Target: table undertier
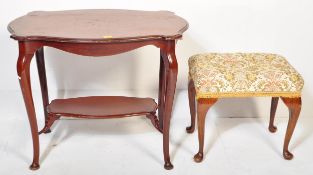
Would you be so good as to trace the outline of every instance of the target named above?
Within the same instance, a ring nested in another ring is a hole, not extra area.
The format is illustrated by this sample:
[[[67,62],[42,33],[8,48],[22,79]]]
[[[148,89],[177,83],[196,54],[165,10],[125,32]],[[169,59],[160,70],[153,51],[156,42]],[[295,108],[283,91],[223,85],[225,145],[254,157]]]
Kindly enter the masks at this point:
[[[114,96],[90,96],[88,97],[83,97],[63,99],[55,99],[47,106],[47,110],[50,115],[56,115],[72,117],[83,118],[114,118],[131,116],[142,115],[147,115],[156,112],[157,108],[157,103],[151,98],[138,98],[134,97]]]

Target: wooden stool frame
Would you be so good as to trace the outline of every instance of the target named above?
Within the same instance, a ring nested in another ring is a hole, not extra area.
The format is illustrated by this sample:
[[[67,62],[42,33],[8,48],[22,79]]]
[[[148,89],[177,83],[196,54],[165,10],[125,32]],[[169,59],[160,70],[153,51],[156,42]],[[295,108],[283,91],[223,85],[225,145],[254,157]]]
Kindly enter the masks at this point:
[[[194,157],[195,162],[200,162],[203,160],[204,154],[203,156],[204,143],[205,121],[206,115],[209,109],[217,102],[218,98],[201,98],[197,99],[195,98],[196,94],[194,83],[192,79],[188,82],[188,93],[190,110],[191,120],[191,125],[188,127],[186,129],[188,133],[193,133],[195,129],[196,117],[197,115],[198,130],[199,148],[198,152]],[[287,97],[280,97],[281,99],[289,109],[289,119],[283,147],[283,156],[286,160],[290,160],[293,158],[293,154],[289,150],[289,144],[295,128],[296,124],[298,120],[301,109],[301,97],[285,98]],[[277,107],[279,99],[279,97],[272,97],[270,113],[269,131],[273,133],[276,132],[277,128],[274,124],[274,120]]]

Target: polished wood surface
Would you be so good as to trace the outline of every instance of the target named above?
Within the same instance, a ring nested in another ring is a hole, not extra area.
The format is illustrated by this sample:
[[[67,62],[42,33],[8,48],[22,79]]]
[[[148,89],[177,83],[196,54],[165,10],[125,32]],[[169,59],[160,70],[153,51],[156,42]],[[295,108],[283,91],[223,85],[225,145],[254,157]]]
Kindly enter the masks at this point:
[[[162,117],[160,121],[163,125],[162,127],[163,133],[163,144],[164,162],[165,160],[164,168],[168,170],[172,169],[174,167],[173,166],[170,160],[169,151],[169,136],[170,122],[174,97],[176,86],[177,79],[178,67],[175,51],[175,47],[176,43],[174,40],[170,40],[172,41],[168,41],[168,43],[164,49],[163,50],[161,46],[161,56],[163,60],[164,71],[164,82],[163,87],[164,85],[164,90],[160,96],[163,100],[164,106],[162,113]]]
[[[20,17],[13,21],[7,26],[12,35],[12,38],[19,40],[41,40],[58,41],[81,42],[108,42],[117,41],[119,42],[133,40],[161,39],[171,40],[181,38],[182,34],[188,27],[188,23],[182,18],[169,11],[146,11],[126,10],[104,9],[99,9],[95,10],[78,10],[56,11],[37,11],[31,12],[24,16]]]
[[[189,105],[191,120],[191,124],[190,126],[186,128],[187,133],[193,133],[195,129],[195,125],[196,111],[196,107],[195,96],[196,94],[193,80],[189,80],[188,85],[188,93]]]
[[[30,64],[32,59],[34,55],[34,52],[30,53],[32,52],[27,53],[25,44],[19,43],[19,54],[17,64],[17,72],[19,79],[19,81],[24,100],[25,105],[30,126],[33,143],[33,161],[30,167],[31,170],[34,170],[39,169],[40,165],[39,164],[39,142],[38,127],[37,123],[36,116],[33,99],[31,87],[30,74]],[[38,47],[36,50],[39,49]]]
[[[289,110],[289,119],[286,133],[283,148],[283,155],[285,159],[290,160],[293,158],[293,154],[290,152],[288,147],[296,125],[300,114],[301,108],[302,103],[301,98],[289,98],[281,97],[282,101],[285,103]]]
[[[51,47],[81,55],[96,56],[107,56],[125,52],[130,50],[147,45],[153,45],[161,49],[161,57],[160,72],[161,70],[160,85],[161,89],[159,93],[159,99],[161,110],[158,111],[159,118],[158,118],[160,130],[163,134],[163,142],[164,162],[165,160],[164,169],[172,169],[173,167],[170,160],[169,149],[169,130],[172,107],[175,92],[178,68],[175,50],[176,40],[146,40],[144,41],[140,41],[124,43],[66,43],[50,41],[19,41],[19,58],[17,64],[18,75],[21,83],[21,88],[24,95],[25,103],[27,109],[33,135],[34,149],[34,155],[33,164],[31,165],[31,169],[39,169],[39,148],[38,129],[36,121],[36,115],[34,109],[30,83],[29,78],[29,66],[35,52],[39,49],[46,46]],[[47,125],[57,119],[53,117],[55,116],[47,117],[52,119],[46,122]],[[40,132],[49,132],[49,126],[45,126]],[[45,90],[43,94],[45,96]]]
[[[39,76],[41,90],[42,96],[43,107],[45,119],[45,123],[47,123],[48,117],[47,107],[49,103],[48,89],[46,76],[45,63],[44,54],[44,50],[45,49],[41,48],[37,50],[35,54],[36,56],[36,60],[38,72],[38,76]],[[45,131],[45,133],[49,133],[52,131],[49,129]]]
[[[155,113],[157,109],[157,105],[152,98],[137,98],[133,97],[113,96],[93,96],[89,97],[84,97],[64,99],[55,99],[47,106],[47,110],[49,114],[54,115],[67,116],[71,117],[84,118],[103,118],[120,117],[124,117],[136,115],[146,115],[150,113]]]
[[[162,130],[160,129],[158,120],[155,114],[157,109],[157,105],[152,98],[138,98],[134,97],[114,96],[92,96],[88,97],[83,97],[64,99],[55,99],[47,106],[48,118],[46,119],[44,128],[38,134],[49,132],[51,127],[54,123],[57,120],[61,117],[73,117],[78,118],[99,119],[118,118],[136,116],[145,116],[151,120],[151,122],[156,129],[162,133]]]
[[[289,110],[289,119],[284,141],[283,150],[283,156],[286,160],[290,160],[293,158],[293,154],[289,150],[289,144],[295,128],[301,109],[301,97],[289,98],[281,97],[282,101],[285,103]],[[205,122],[205,118],[208,111],[211,106],[216,103],[217,99],[213,98],[201,98],[196,101],[197,105],[197,114],[198,134],[199,148],[198,152],[194,157],[195,162],[201,162],[204,156],[203,153],[204,142]],[[194,83],[190,79],[188,86],[189,101],[191,118],[191,126],[187,127],[187,132],[191,134],[194,130],[195,121],[194,121],[196,111],[194,107],[195,95]],[[274,120],[277,107],[279,98],[277,97],[272,97],[270,114],[269,131],[272,132],[276,132],[277,128],[274,124]]]
[[[279,99],[279,97],[272,97],[271,104],[270,114],[270,118],[269,127],[268,126],[269,131],[273,133],[276,132],[277,128],[274,124],[274,121],[277,107]]]
[[[214,98],[209,98],[211,99],[198,99],[197,102],[197,116],[198,130],[198,134],[199,148],[198,153],[194,156],[194,160],[197,162],[201,162],[203,159],[203,154],[204,140],[205,122],[206,115],[210,107],[216,103],[218,99]]]
[[[162,55],[164,55],[163,51],[164,50],[160,49],[160,61],[159,78],[159,84],[158,101],[158,116],[160,121],[163,121],[163,116],[165,101],[165,95],[164,97],[166,85],[166,80],[164,68],[164,59]],[[163,128],[163,122],[160,122],[160,128]]]
[[[19,50],[19,54],[17,64],[17,72],[29,120],[32,135],[34,152],[33,159],[30,169],[35,170],[39,168],[39,134],[44,133],[48,133],[52,124],[61,116],[70,116],[79,117],[83,116],[87,118],[99,117],[106,118],[104,115],[114,114],[109,117],[119,117],[127,115],[137,115],[138,111],[145,111],[144,115],[150,119],[154,127],[163,134],[163,143],[164,169],[171,169],[173,168],[170,158],[169,151],[169,134],[170,122],[177,78],[178,66],[175,51],[177,39],[181,38],[183,32],[189,27],[186,21],[170,12],[144,12],[121,10],[96,10],[94,12],[84,11],[48,12],[34,12],[15,20],[9,24],[8,29],[12,33],[11,38],[18,40]],[[115,106],[114,111],[106,113],[98,107],[95,107],[97,111],[93,111],[88,108],[91,103],[80,99],[78,103],[63,105],[69,100],[55,100],[49,105],[48,90],[44,65],[44,47],[51,47],[68,52],[85,56],[106,56],[118,54],[142,47],[147,45],[151,45],[160,49],[159,95],[157,117],[155,111],[155,103],[153,107],[154,110],[150,110],[152,105],[145,106],[141,103],[139,109],[134,106],[128,106],[130,111],[126,112],[127,106],[122,107],[119,112]],[[45,114],[45,127],[38,132],[38,128],[31,87],[30,76],[30,64],[35,53],[36,55],[37,64],[42,92],[43,103]],[[112,23],[112,25],[105,25],[101,24],[97,27],[93,25],[98,23],[99,16],[105,14],[115,15],[114,20],[110,20],[109,16],[103,17],[104,23]],[[76,16],[80,18],[75,18],[75,30],[69,31],[64,21]],[[50,28],[45,25],[48,20],[56,18],[61,20],[54,20],[53,26],[49,23]],[[116,27],[116,33],[107,33],[113,25]],[[135,26],[123,26],[121,21]],[[134,17],[134,23],[131,23],[132,20],[125,20]],[[117,18],[122,13],[129,13],[129,16],[125,14]],[[112,35],[112,37],[103,37],[103,35]],[[115,22],[122,25],[116,26]],[[102,30],[97,28],[102,25]],[[88,23],[90,19],[95,20]],[[57,32],[58,36],[54,36]]]

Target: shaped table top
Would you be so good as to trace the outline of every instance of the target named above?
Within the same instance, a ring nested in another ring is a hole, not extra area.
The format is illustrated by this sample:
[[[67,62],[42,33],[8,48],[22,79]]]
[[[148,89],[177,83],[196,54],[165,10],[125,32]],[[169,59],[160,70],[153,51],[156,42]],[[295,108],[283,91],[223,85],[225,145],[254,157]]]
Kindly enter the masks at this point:
[[[127,41],[151,39],[164,39],[168,40],[181,38],[183,32],[187,30],[188,26],[187,21],[171,12],[167,11],[146,11],[103,9],[104,10],[97,9],[99,10],[78,10],[56,11],[37,11],[31,12],[24,16],[17,18],[8,25],[8,29],[13,39],[25,41],[35,40],[69,42],[99,42],[122,41]]]

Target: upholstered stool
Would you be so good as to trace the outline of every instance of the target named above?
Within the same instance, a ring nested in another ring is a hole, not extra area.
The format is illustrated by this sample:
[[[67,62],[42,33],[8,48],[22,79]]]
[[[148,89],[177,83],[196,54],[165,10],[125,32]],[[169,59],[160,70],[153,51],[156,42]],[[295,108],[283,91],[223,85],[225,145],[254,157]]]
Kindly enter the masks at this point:
[[[223,54],[217,53],[210,53],[208,54],[200,54],[192,56],[189,60],[189,81],[188,90],[191,120],[191,126],[186,128],[188,133],[192,133],[195,127],[196,107],[197,107],[198,136],[199,140],[199,151],[194,157],[195,162],[201,162],[203,158],[203,151],[205,120],[206,114],[208,110],[219,98],[236,97],[249,97],[268,96],[272,97],[269,127],[269,132],[275,132],[277,128],[273,124],[279,96],[289,109],[289,119],[283,149],[283,155],[285,159],[289,160],[293,158],[293,154],[289,152],[288,147],[289,143],[298,119],[301,108],[301,92],[304,82],[299,73],[281,56],[273,54],[255,53],[227,53]]]

